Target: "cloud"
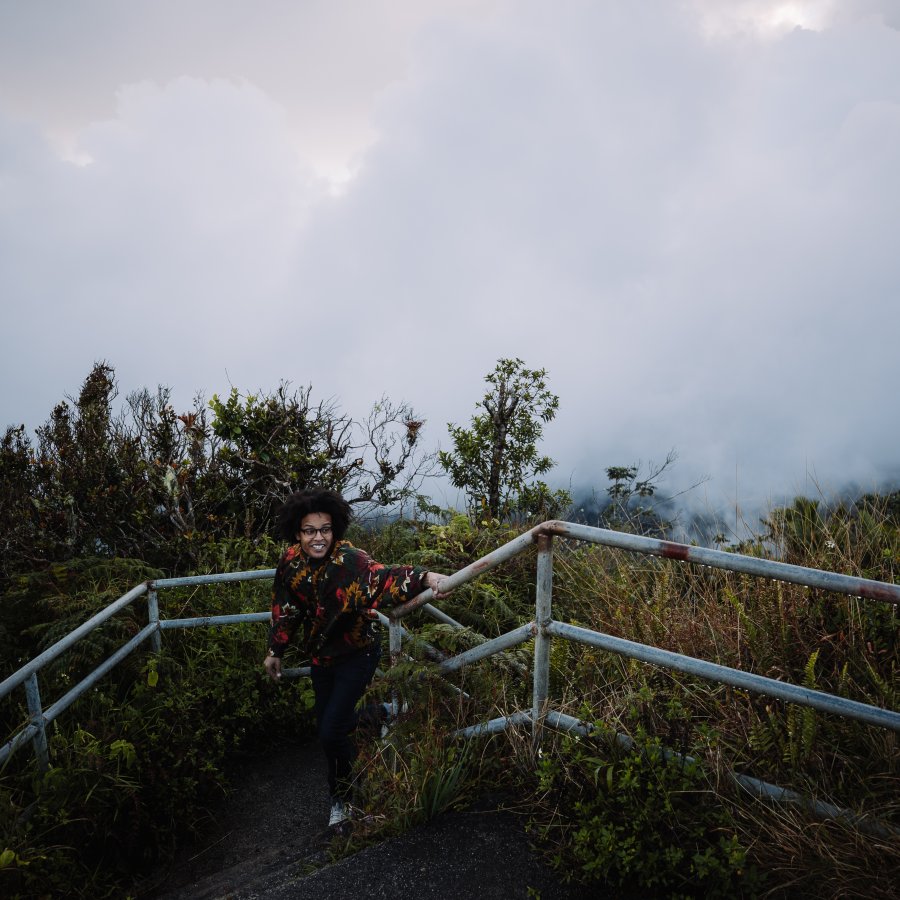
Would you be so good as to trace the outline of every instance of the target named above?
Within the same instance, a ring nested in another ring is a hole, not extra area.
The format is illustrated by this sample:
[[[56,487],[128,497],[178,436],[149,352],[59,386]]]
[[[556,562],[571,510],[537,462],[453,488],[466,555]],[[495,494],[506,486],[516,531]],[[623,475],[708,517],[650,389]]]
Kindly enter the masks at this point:
[[[697,17],[704,33],[712,39],[745,35],[764,40],[777,40],[795,29],[819,31],[872,17],[892,28],[900,27],[900,2],[896,0],[734,0],[724,3],[719,0],[689,0],[687,5]]]
[[[547,440],[563,480],[595,485],[604,467],[680,449],[682,478],[712,474],[717,495],[730,495],[737,466],[748,505],[797,489],[812,464],[831,488],[847,479],[874,480],[892,464],[897,425],[881,412],[892,403],[891,350],[898,268],[888,237],[896,231],[898,178],[894,175],[899,47],[897,34],[872,20],[820,34],[798,30],[773,43],[709,42],[679,19],[580,7],[577,15],[554,12],[553,42],[539,10],[514,30],[441,32],[422,48],[415,79],[386,97],[379,111],[383,139],[369,155],[354,190],[305,246],[300,279],[377,345],[385,333],[425,335],[407,369],[350,349],[337,368],[344,397],[372,379],[410,396],[439,422],[465,420],[495,357],[514,354],[548,369],[563,406]]]
[[[0,122],[0,291],[16,301],[2,340],[4,382],[10,385],[35,348],[42,366],[20,396],[3,401],[8,420],[44,415],[63,389],[74,390],[95,357],[111,359],[127,388],[169,382],[186,398],[196,389],[273,387],[284,378],[337,398],[356,416],[383,393],[412,402],[429,420],[427,438],[446,443],[445,422],[466,422],[497,357],[520,356],[532,367],[546,367],[562,407],[545,440],[561,484],[604,487],[603,468],[680,451],[673,482],[711,475],[706,491],[712,506],[733,505],[737,470],[738,502],[751,506],[807,488],[807,471],[828,489],[895,476],[900,425],[894,415],[900,267],[892,247],[900,206],[900,39],[889,3],[800,4],[822,14],[806,27],[765,32],[705,27],[703,15],[724,8],[714,4],[519,4],[407,22],[400,70],[376,64],[380,88],[354,103],[340,164],[355,172],[339,194],[323,175],[321,144],[306,151],[302,138],[330,121],[321,108],[297,106],[273,76],[180,77],[132,82],[118,89],[114,111],[72,132],[63,161],[56,142],[9,113]],[[360,83],[368,63],[344,57],[348,83]],[[774,4],[743,4],[741,14],[767,16]]]
[[[6,316],[3,338],[4,381],[11,384],[26,346],[40,351],[43,389],[57,392],[84,376],[95,358],[113,359],[124,379],[137,385],[192,382],[209,369],[221,376],[252,338],[259,300],[282,291],[310,203],[324,190],[292,152],[282,109],[249,84],[181,78],[163,87],[144,82],[121,89],[115,118],[90,125],[80,133],[74,151],[82,165],[56,158],[32,131],[12,144],[4,163],[13,198],[0,220],[0,239],[4,248],[3,295],[17,300]]]
[[[49,9],[44,5],[0,0],[0,106],[16,117],[36,121],[62,146],[89,123],[114,118],[121,86],[146,82],[164,85],[182,76],[207,81],[222,79],[251,82],[287,112],[291,138],[296,150],[322,174],[341,174],[376,137],[368,117],[374,99],[385,86],[404,76],[412,36],[428,21],[488,14],[497,0],[375,0],[351,4],[329,0],[235,0],[224,5],[218,0],[135,0],[123,5],[103,0],[83,0]]]

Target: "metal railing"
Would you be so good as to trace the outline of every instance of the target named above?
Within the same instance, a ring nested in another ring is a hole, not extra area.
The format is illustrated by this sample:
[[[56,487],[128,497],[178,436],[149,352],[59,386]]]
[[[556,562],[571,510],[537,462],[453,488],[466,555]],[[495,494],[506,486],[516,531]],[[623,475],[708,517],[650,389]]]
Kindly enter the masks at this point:
[[[556,537],[593,543],[612,548],[812,587],[875,601],[900,604],[900,585],[882,582],[556,520],[540,524],[447,578],[446,589],[459,587],[537,544],[536,609],[535,620],[439,663],[439,669],[446,674],[534,638],[532,708],[458,731],[463,738],[497,731],[530,722],[535,742],[539,742],[544,725],[585,734],[591,727],[548,706],[550,644],[554,638],[575,641],[648,663],[899,732],[900,712],[891,710],[556,621],[552,617],[553,543]],[[172,619],[159,618],[158,591],[171,588],[273,578],[274,568],[248,572],[162,579],[140,584],[0,683],[0,700],[21,685],[25,688],[30,723],[0,748],[0,764],[29,739],[41,766],[48,766],[46,726],[140,644],[149,639],[154,650],[160,651],[162,632],[170,629],[270,621],[269,612]],[[70,648],[80,639],[145,593],[148,598],[148,625],[46,710],[42,709],[37,677],[39,670]],[[428,591],[378,617],[388,624],[392,665],[399,658],[406,633],[400,620],[419,608],[452,627],[464,627],[429,603],[433,591]],[[792,802],[803,800],[794,793],[745,776],[734,775],[739,784],[764,795]],[[810,801],[806,803],[823,815],[849,815],[829,805]],[[308,669],[285,670],[287,675],[308,674]]]

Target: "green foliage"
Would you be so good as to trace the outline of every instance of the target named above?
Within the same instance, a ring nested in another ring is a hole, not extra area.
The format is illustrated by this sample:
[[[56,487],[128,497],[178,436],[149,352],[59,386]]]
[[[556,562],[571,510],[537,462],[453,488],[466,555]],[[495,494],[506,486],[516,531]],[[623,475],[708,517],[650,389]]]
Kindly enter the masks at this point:
[[[553,519],[563,518],[571,507],[572,503],[572,495],[568,491],[561,489],[551,490],[545,482],[539,480],[529,484],[525,484],[519,491],[508,511],[509,518],[514,521],[521,522],[531,519],[538,522]]]
[[[422,531],[425,526],[420,522],[401,518],[386,522],[377,527],[364,527],[352,522],[346,536],[354,545],[365,548],[373,558],[388,564],[399,563],[418,565],[428,565],[421,556],[426,542]]]
[[[658,739],[641,734],[636,745],[628,750],[596,740],[565,738],[556,749],[541,754],[536,773],[545,804],[553,802],[553,817],[538,824],[538,832],[553,844],[553,861],[563,872],[577,872],[579,880],[594,881],[613,888],[667,896],[729,897],[751,893],[757,881],[727,810],[717,796],[712,782],[697,761],[669,758]]]
[[[894,606],[733,573],[632,556],[614,551],[557,543],[554,570],[554,617],[626,638],[895,710],[900,696],[900,669],[897,665],[898,609]],[[555,641],[551,659],[552,705],[588,704],[579,715],[605,721],[621,732],[633,734],[637,725],[664,746],[688,753],[702,728],[713,743],[696,756],[721,759],[723,766],[869,816],[895,827],[900,821],[896,743],[891,735],[849,720],[747,692],[648,669],[641,664],[570,644],[559,665],[552,658],[558,652]],[[756,866],[778,884],[835,885],[828,896],[891,896],[883,888],[891,879],[876,874],[900,863],[895,838],[874,849],[868,837],[741,797],[728,799],[736,830]],[[817,536],[799,527],[785,556],[802,565],[895,581],[895,547],[900,532],[875,497],[852,507],[818,505],[814,520]],[[758,540],[746,548],[759,556],[772,556],[772,543]],[[672,697],[685,708],[685,718],[664,713]],[[635,681],[645,686],[635,693]]]
[[[348,459],[350,422],[335,414],[334,408],[321,403],[317,407],[310,404],[311,387],[290,394],[284,383],[271,395],[242,394],[234,387],[224,402],[214,393],[209,405],[213,412],[212,433],[223,441],[219,454],[222,471],[217,484],[219,513],[246,523],[251,534],[271,527],[277,509],[291,489],[310,484],[321,484],[339,491],[344,490],[354,469],[362,465],[362,459]]]
[[[0,652],[10,672],[138,582],[172,570],[204,572],[269,567],[279,551],[266,532],[281,493],[312,479],[350,491],[360,506],[410,497],[421,421],[383,402],[365,423],[352,423],[332,407],[311,405],[308,391],[231,396],[177,417],[165,392],[135,394],[117,417],[113,371],[102,363],[91,373],[77,398],[57,406],[33,448],[23,429],[8,429],[0,444],[0,577]],[[836,717],[660,671],[584,646],[554,640],[551,650],[551,703],[635,735],[640,753],[608,748],[600,741],[563,741],[541,758],[537,819],[561,860],[584,877],[653,892],[753,893],[748,852],[782,884],[806,878],[797,860],[823,880],[843,878],[851,847],[860,885],[883,859],[896,860],[896,847],[853,842],[820,828],[822,847],[810,845],[806,821],[785,827],[782,819],[713,785],[700,764],[667,761],[664,746],[830,800],[900,822],[896,747],[890,735]],[[313,695],[307,680],[274,685],[261,676],[262,626],[164,633],[162,654],[136,651],[51,727],[51,773],[38,777],[19,754],[0,776],[0,891],[5,895],[120,895],[135,873],[167,854],[211,799],[226,791],[228,759],[309,727]],[[897,608],[739,575],[556,541],[553,618],[891,708],[899,704]],[[536,478],[552,465],[535,447],[558,402],[546,387],[544,370],[528,371],[520,360],[500,360],[469,430],[451,427],[456,449],[440,459],[468,495],[474,516],[454,515],[419,503],[420,521],[395,521],[370,532],[356,526],[351,538],[384,562],[408,562],[451,573],[514,537],[524,516],[557,517],[567,499]],[[529,644],[444,680],[418,663],[404,662],[373,690],[398,691],[412,703],[390,737],[366,758],[368,804],[396,828],[426,819],[509,773],[510,743],[487,741],[479,758],[444,738],[449,730],[529,705]],[[895,582],[900,556],[897,494],[832,505],[803,498],[769,516],[766,536],[739,548],[763,557],[774,552],[792,562]],[[467,629],[419,625],[421,638],[454,653],[533,618],[534,557],[526,553],[439,603]],[[96,631],[42,676],[45,706],[147,622],[143,599]],[[657,477],[664,467],[611,466],[607,525],[641,532],[665,525],[653,509]],[[266,609],[269,585],[248,583],[160,593],[165,616],[195,616]],[[0,716],[10,732],[28,715],[20,699],[3,701]]]
[[[226,492],[225,501],[243,518],[254,517],[260,520],[253,533],[267,529],[286,494],[315,483],[342,492],[352,504],[367,506],[391,506],[413,495],[420,478],[432,468],[432,456],[419,454],[418,441],[424,423],[407,404],[394,404],[385,397],[376,403],[365,420],[358,423],[339,411],[335,403],[310,403],[311,387],[290,393],[284,382],[273,394],[240,394],[235,387],[224,402],[215,394],[209,404],[215,415],[212,432],[224,441],[219,457],[223,470],[221,489]]]
[[[312,692],[308,678],[274,686],[262,673],[260,629],[250,625],[224,629],[196,630],[167,640],[164,654],[148,659],[145,677],[133,686],[125,719],[125,734],[138,748],[145,762],[144,788],[155,813],[157,840],[175,836],[184,826],[184,809],[201,807],[226,786],[226,761],[311,726]]]
[[[24,896],[67,894],[66,883],[82,886],[72,896],[121,896],[122,887],[173,851],[178,841],[202,819],[205,808],[228,789],[227,760],[311,728],[312,691],[308,679],[274,686],[260,674],[261,642],[258,634],[222,629],[174,642],[158,657],[147,657],[142,677],[120,701],[108,689],[76,704],[72,717],[54,728],[50,744],[51,770],[29,780],[11,773],[0,778],[0,796],[10,798],[10,818],[0,821],[0,844],[13,850],[20,860],[14,883]],[[92,730],[68,722],[91,724]]]
[[[448,733],[447,723],[460,715],[459,696],[447,691],[446,683],[429,669],[416,671],[404,663],[392,670],[389,680],[390,687],[401,691],[406,706],[387,737],[374,744],[362,744],[359,768],[363,775],[361,788],[357,793],[357,802],[374,814],[371,829],[360,836],[363,842],[370,840],[376,833],[381,837],[402,832],[415,825],[429,821],[442,812],[465,804],[479,783],[483,761],[476,759],[471,743],[455,741]]]
[[[825,520],[820,509],[819,500],[796,496],[791,507],[782,507],[774,509],[765,523],[769,530],[769,537],[783,546],[785,553],[792,556],[799,553],[820,552],[825,544],[827,539]]]
[[[190,535],[203,511],[196,506],[198,482],[210,466],[202,409],[177,418],[169,403],[169,390],[160,388],[155,396],[146,391],[130,396],[120,414],[113,411],[117,388],[112,367],[98,362],[85,380],[77,397],[58,403],[45,425],[37,429],[37,448],[33,448],[22,427],[7,429],[0,454],[0,529],[6,536],[6,545],[0,566],[0,576],[30,570],[43,561],[58,561],[80,556],[137,557],[152,565],[172,565],[190,556]],[[8,486],[17,479],[20,486],[12,491]]]
[[[207,408],[199,396],[189,411],[176,415],[168,388],[132,393],[118,413],[113,412],[118,390],[112,366],[100,362],[93,367],[76,398],[60,402],[37,432],[36,448],[22,426],[8,428],[0,440],[0,579],[44,564],[82,556],[138,558],[172,573],[196,566],[203,544],[226,537],[260,538],[270,530],[276,509],[289,493],[314,482],[336,487],[360,508],[388,507],[413,496],[420,481],[434,466],[433,454],[420,452],[423,421],[409,406],[381,399],[363,420],[353,420],[331,403],[312,404],[310,387],[292,393],[284,383],[273,392],[243,395],[234,388],[224,401],[215,395]]]
[[[160,572],[137,560],[86,557],[53,564],[39,570],[13,577],[7,590],[0,594],[0,619],[4,624],[3,660],[10,673],[45,650],[142,581],[160,576]],[[69,651],[44,667],[40,676],[42,697],[58,698],[137,633],[147,622],[146,598],[141,598],[86,635]],[[0,701],[0,731],[5,735],[17,730],[27,718],[22,690]],[[130,655],[116,668],[115,684],[126,684],[137,675],[140,665],[137,657]]]
[[[817,499],[797,497],[789,507],[774,508],[762,524],[766,527],[765,539],[776,547],[785,561],[808,564],[811,559],[820,567],[842,571],[850,566],[865,577],[887,581],[895,581],[900,563],[900,524],[897,513],[900,491],[884,496],[867,494],[854,503],[843,501],[831,507]]]
[[[666,504],[671,502],[671,498],[660,500],[658,493],[660,480],[677,459],[677,453],[671,449],[662,463],[649,462],[646,466],[639,462],[624,466],[611,466],[604,469],[610,483],[605,492],[607,497],[599,498],[594,494],[579,501],[579,516],[589,524],[621,531],[663,537],[674,524],[665,517]],[[691,491],[696,484],[680,492]]]
[[[131,555],[129,527],[139,504],[131,483],[140,475],[142,461],[121,430],[110,409],[117,392],[111,367],[103,363],[95,365],[75,400],[56,405],[48,422],[37,431],[38,445],[35,450],[21,428],[8,428],[2,444],[0,484],[5,488],[0,512],[0,529],[7,537],[2,572],[8,572],[21,561],[106,552]]]
[[[543,482],[532,483],[529,479],[547,472],[554,466],[553,460],[538,453],[537,444],[542,435],[544,425],[555,417],[560,399],[547,388],[546,370],[528,370],[521,359],[500,359],[494,369],[485,379],[490,386],[483,399],[475,405],[484,411],[473,415],[469,429],[452,424],[448,426],[455,450],[439,452],[439,461],[455,486],[466,491],[471,509],[478,514],[495,520],[514,511],[528,516],[549,508],[568,507],[571,501],[566,492],[551,492]]]
[[[43,774],[34,773],[29,788],[24,781],[16,785],[8,776],[0,780],[0,842],[5,848],[6,865],[0,864],[0,885],[7,897],[61,896],[84,897],[116,896],[116,880],[128,878],[128,868],[140,850],[147,811],[142,809],[139,784],[140,769],[135,748],[128,741],[97,736],[79,727],[67,735],[57,730],[50,739],[50,752],[55,765]],[[98,867],[103,867],[103,873],[98,877]]]
[[[6,896],[66,895],[70,883],[72,896],[122,896],[122,886],[167,854],[202,815],[204,808],[227,789],[227,760],[311,728],[312,691],[308,678],[274,685],[263,674],[264,626],[245,626],[165,632],[161,655],[149,653],[146,646],[133,652],[50,726],[50,772],[37,776],[28,750],[19,751],[0,777],[0,799],[8,799],[9,815],[0,815],[0,847],[14,853],[0,869],[0,888]],[[24,632],[35,642],[29,656],[109,603],[137,581],[158,574],[131,560],[76,560],[18,580],[15,594],[3,596],[4,609],[24,618],[29,611],[42,619]],[[147,609],[137,601],[86,637],[41,676],[45,707],[145,624]],[[163,617],[196,616],[266,609],[269,584],[251,583],[160,592],[160,604]],[[220,546],[207,545],[204,551],[212,562],[236,558],[251,567],[271,562],[273,546],[237,539]],[[25,721],[24,704],[8,702],[3,714],[9,733]]]
[[[413,777],[420,780],[416,811],[422,821],[429,821],[458,803],[464,795],[466,781],[471,760],[471,744],[466,743],[462,745],[456,743],[442,746],[433,757],[417,756],[414,761]]]

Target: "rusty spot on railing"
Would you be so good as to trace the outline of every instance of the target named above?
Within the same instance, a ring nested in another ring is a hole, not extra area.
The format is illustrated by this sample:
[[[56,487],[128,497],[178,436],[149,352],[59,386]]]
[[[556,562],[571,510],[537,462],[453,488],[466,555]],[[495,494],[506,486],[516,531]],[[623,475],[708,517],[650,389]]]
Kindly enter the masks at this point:
[[[665,541],[660,541],[660,553],[665,558],[686,561],[690,559],[690,548],[686,545]]]
[[[542,535],[553,535],[560,532],[564,532],[566,523],[556,520],[548,520],[532,528],[532,533],[535,539]]]
[[[895,593],[888,588],[880,585],[864,584],[859,585],[858,595],[865,598],[897,604],[900,601]]]

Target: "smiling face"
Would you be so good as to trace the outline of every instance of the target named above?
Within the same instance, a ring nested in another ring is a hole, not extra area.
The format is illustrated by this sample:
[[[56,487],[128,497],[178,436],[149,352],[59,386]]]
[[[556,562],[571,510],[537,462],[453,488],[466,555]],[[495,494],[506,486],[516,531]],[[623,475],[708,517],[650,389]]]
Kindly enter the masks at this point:
[[[310,513],[302,518],[298,534],[298,539],[305,554],[312,559],[321,559],[327,556],[333,543],[332,522],[331,515],[326,513]],[[326,530],[324,535],[322,529]]]

